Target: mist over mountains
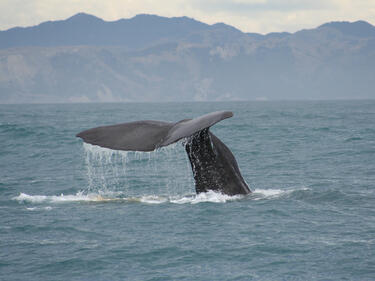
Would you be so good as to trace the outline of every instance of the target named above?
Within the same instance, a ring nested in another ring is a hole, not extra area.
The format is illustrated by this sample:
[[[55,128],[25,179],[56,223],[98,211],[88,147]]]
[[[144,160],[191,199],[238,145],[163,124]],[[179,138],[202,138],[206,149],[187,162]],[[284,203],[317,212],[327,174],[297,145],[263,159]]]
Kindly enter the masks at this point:
[[[302,30],[295,33],[272,33],[264,35],[253,33],[244,33],[234,27],[221,23],[210,25],[186,17],[168,18],[151,15],[139,15],[130,19],[108,22],[91,15],[81,13],[65,20],[44,22],[36,26],[22,28],[18,27],[0,32],[0,103],[89,102],[142,101],[183,101],[320,99],[375,99],[375,27],[365,21],[326,23],[314,29]]]

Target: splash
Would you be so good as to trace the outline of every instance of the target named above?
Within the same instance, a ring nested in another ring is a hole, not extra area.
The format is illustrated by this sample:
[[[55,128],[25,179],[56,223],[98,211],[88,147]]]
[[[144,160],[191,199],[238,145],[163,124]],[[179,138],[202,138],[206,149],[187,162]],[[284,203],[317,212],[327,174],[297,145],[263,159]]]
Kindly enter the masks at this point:
[[[44,195],[29,195],[24,193],[20,193],[20,195],[13,198],[15,200],[21,202],[25,202],[37,204],[44,203],[56,203],[63,202],[84,201],[90,201],[95,200],[96,197],[92,195],[84,195],[80,192],[74,195],[66,195],[62,194],[58,196],[54,195],[50,196]]]
[[[85,153],[86,175],[88,186],[84,191],[86,193],[97,193],[102,194],[110,192],[121,192],[129,196],[136,196],[140,194],[149,195],[161,194],[166,195],[177,195],[187,191],[194,191],[194,185],[191,173],[190,163],[183,148],[182,140],[169,146],[150,152],[126,151],[117,151],[84,143],[83,147]]]
[[[222,203],[239,200],[246,197],[244,195],[230,196],[212,191],[205,193],[168,196],[146,195],[132,197],[120,196],[114,197],[113,194],[84,194],[80,192],[74,195],[66,195],[62,194],[58,196],[52,195],[53,196],[39,195],[29,195],[21,192],[20,195],[13,198],[13,199],[21,203],[42,204],[56,204],[67,203],[82,202],[105,203],[119,203],[123,202],[128,203],[162,204],[164,203],[179,204],[195,204],[208,202],[213,203]],[[28,210],[34,210],[37,208],[29,207]]]
[[[244,199],[261,200],[274,199],[301,189],[254,189],[252,194],[231,196],[213,191],[197,194],[195,192],[190,162],[183,148],[184,140],[151,152],[118,151],[84,143],[83,147],[85,156],[87,187],[75,194],[65,195],[30,195],[22,193],[12,199],[21,203],[34,204],[52,204],[78,202],[97,202],[101,203],[114,202],[157,204],[169,203],[174,204],[196,204],[208,202],[213,203],[222,203]],[[28,207],[27,210],[37,210],[33,207]],[[49,206],[43,208],[50,210]]]
[[[163,204],[167,203],[174,204],[188,204],[211,203],[223,203],[242,200],[268,200],[279,199],[289,194],[310,189],[305,187],[300,188],[293,188],[284,190],[280,189],[255,189],[250,195],[239,195],[231,196],[213,191],[197,194],[193,193],[176,195],[147,195],[129,196],[122,192],[106,192],[85,194],[81,191],[74,195],[66,195],[62,194],[57,196],[55,195],[50,196],[44,195],[29,195],[21,192],[19,196],[13,197],[13,199],[21,203],[42,204],[55,204],[81,202],[104,203],[133,203],[156,204]],[[29,208],[27,209],[34,210],[33,208]]]
[[[210,191],[198,194],[196,194],[192,196],[188,196],[180,198],[175,198],[170,200],[171,203],[182,204],[190,203],[191,204],[195,204],[207,202],[216,203],[224,203],[230,201],[234,201],[239,200],[246,197],[243,195],[239,195],[231,196],[210,190]]]

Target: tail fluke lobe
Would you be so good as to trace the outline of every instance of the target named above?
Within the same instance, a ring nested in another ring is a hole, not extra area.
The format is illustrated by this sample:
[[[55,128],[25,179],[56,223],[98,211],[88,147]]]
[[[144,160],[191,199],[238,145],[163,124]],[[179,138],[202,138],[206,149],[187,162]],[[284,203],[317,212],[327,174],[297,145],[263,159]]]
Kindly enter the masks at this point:
[[[159,121],[153,121],[149,120],[143,121],[138,121],[94,128],[80,132],[75,136],[82,138],[84,142],[116,150],[143,151],[151,151],[164,146],[174,143],[183,138],[188,137],[204,129],[209,127],[222,120],[233,116],[233,113],[228,111],[219,111],[204,115],[194,119],[187,119],[174,123]]]
[[[83,131],[75,136],[82,138],[84,142],[99,146],[116,150],[135,151],[153,151],[159,146],[166,136],[174,123],[163,122],[159,121],[138,121],[94,128]]]

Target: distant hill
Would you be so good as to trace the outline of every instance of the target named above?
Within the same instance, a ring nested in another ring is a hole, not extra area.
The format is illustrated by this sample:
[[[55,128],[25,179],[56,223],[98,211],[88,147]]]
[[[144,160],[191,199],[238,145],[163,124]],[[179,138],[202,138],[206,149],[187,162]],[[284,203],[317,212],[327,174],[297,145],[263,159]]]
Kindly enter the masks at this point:
[[[48,21],[35,26],[22,28],[18,27],[0,32],[0,103],[46,102],[175,101],[206,100],[244,100],[305,99],[336,99],[375,98],[375,27],[365,21],[326,23],[314,29],[302,30],[295,33],[272,33],[264,35],[253,33],[244,33],[224,23],[209,25],[187,17],[167,18],[154,15],[139,15],[132,18],[109,22],[88,14],[81,13],[62,21]]]
[[[107,22],[92,15],[80,13],[65,20],[59,21],[48,21],[35,26],[23,28],[18,27],[0,32],[0,48],[25,47],[33,46],[44,47],[71,46],[83,45],[96,46],[123,46],[129,48],[143,48],[152,45],[165,42],[173,42],[185,39],[198,33],[206,31],[214,31],[218,29],[225,30],[235,33],[241,33],[237,29],[223,24],[208,25],[187,17],[169,18],[161,17],[154,15],[141,14],[129,19],[123,19],[111,22]]]

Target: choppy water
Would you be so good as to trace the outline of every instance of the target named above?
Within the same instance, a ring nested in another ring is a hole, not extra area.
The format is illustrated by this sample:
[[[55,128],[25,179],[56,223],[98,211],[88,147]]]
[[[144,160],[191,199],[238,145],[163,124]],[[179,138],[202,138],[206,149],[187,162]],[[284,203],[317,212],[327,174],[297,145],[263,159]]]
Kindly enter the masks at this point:
[[[324,102],[258,102],[224,103],[35,105],[0,105],[0,280],[375,280],[375,101],[328,101]],[[79,131],[95,126],[144,119],[173,121],[198,116],[215,110],[233,110],[235,117],[216,124],[212,129],[217,136],[231,148],[239,163],[243,176],[253,191],[252,195],[231,197],[213,193],[195,195],[190,165],[181,143],[151,153],[119,152],[84,144],[74,136]]]

